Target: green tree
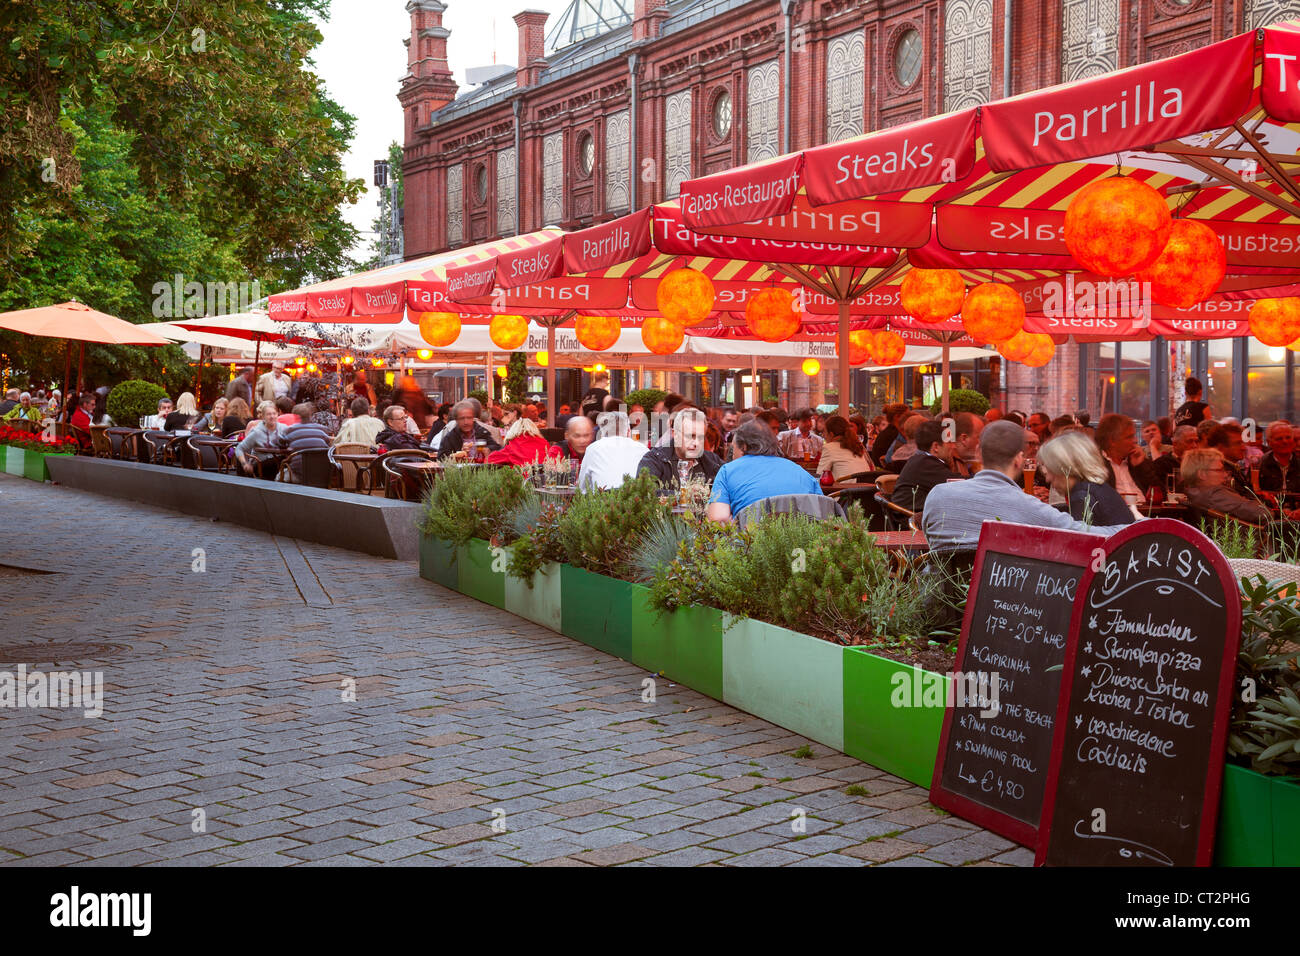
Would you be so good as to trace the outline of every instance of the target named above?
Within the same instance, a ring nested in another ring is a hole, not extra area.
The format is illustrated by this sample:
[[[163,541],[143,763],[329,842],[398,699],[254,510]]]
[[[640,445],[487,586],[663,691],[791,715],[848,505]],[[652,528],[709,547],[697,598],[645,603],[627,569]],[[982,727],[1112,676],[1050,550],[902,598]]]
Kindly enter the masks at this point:
[[[509,359],[505,381],[505,389],[507,401],[517,403],[525,402],[527,398],[527,362],[525,352],[514,352]]]

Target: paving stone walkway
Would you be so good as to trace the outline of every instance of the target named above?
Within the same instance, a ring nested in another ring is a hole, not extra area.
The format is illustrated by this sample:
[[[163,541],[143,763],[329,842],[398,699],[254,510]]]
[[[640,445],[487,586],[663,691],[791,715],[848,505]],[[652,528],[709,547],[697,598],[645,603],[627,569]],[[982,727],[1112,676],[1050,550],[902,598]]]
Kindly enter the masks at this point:
[[[52,708],[0,708],[0,865],[658,865],[800,866],[1030,864],[1029,851],[929,806],[925,790],[659,677],[654,703],[642,702],[644,670],[419,578],[413,566],[20,479],[0,475],[0,675],[26,669],[103,672],[103,716]]]

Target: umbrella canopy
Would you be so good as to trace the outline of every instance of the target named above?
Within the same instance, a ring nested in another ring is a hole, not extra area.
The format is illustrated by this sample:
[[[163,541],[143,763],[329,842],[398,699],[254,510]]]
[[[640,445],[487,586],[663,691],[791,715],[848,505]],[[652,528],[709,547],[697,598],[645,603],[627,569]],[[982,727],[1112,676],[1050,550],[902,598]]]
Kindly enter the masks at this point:
[[[29,335],[103,344],[155,346],[172,344],[170,340],[146,328],[98,311],[78,302],[66,302],[61,304],[16,311],[0,314],[0,327]]]
[[[1300,89],[1296,85],[1300,30],[1295,23],[1243,34],[1186,54],[932,118],[685,182],[681,199],[686,225],[699,233],[750,239],[770,236],[879,244],[906,250],[897,281],[910,266],[961,269],[966,279],[1009,282],[1026,300],[1029,330],[1089,339],[1211,338],[1248,335],[1247,314],[1254,298],[1292,293],[1300,276],[1300,124]],[[1094,306],[1066,300],[1061,279],[1070,274],[1074,288],[1091,292],[1111,279],[1089,274],[1071,257],[1064,238],[1065,211],[1081,189],[1120,172],[1161,192],[1177,217],[1201,221],[1220,237],[1227,252],[1227,275],[1210,299],[1183,309],[1139,300]],[[1018,267],[1037,263],[1057,273],[1032,279],[1018,274]]]

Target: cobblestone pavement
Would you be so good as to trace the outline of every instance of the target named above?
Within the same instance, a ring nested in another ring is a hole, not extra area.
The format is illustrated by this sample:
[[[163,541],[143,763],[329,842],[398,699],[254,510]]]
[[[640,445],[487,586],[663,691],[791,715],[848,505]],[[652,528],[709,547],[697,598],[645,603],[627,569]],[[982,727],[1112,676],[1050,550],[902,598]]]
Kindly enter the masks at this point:
[[[0,475],[0,671],[16,674],[19,667],[104,672],[104,714],[52,708],[0,709],[0,865],[674,865],[799,866],[1029,864],[1030,852],[928,805],[925,790],[812,742],[812,758],[793,756],[808,740],[660,678],[655,703],[641,702],[644,670],[421,579],[414,565],[390,561]],[[100,646],[45,651],[43,645],[89,644]],[[207,570],[192,570],[201,547]]]

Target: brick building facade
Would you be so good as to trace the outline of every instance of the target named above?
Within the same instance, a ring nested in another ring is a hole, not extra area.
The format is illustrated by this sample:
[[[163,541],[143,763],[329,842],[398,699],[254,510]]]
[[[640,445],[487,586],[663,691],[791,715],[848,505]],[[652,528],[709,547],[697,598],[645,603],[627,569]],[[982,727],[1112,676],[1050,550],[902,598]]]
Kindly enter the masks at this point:
[[[405,113],[405,252],[408,259],[549,225],[579,229],[676,196],[682,180],[911,120],[1176,54],[1281,19],[1300,17],[1300,0],[905,0],[887,3],[835,0],[604,0],[594,5],[578,0],[547,33],[548,13],[527,10],[517,14],[518,66],[460,95],[446,61],[450,32],[441,25],[446,6],[439,0],[409,0],[408,70],[398,95]],[[1045,407],[1053,413],[1098,405],[1108,374],[1118,372],[1106,409],[1119,408],[1125,367],[1148,351],[1150,407],[1165,403],[1168,384],[1189,369],[1209,373],[1208,349],[1157,342],[1124,345],[1123,354],[1069,344],[1043,371],[1009,367],[1004,400],[1009,407]],[[1246,405],[1243,387],[1234,382],[1233,408]],[[915,378],[896,376],[909,394]],[[1292,358],[1285,360],[1289,403]]]

